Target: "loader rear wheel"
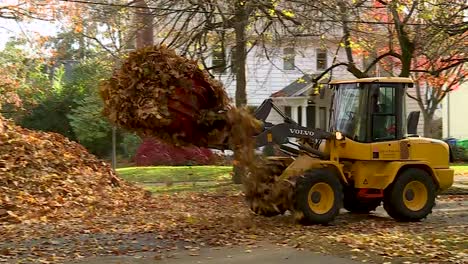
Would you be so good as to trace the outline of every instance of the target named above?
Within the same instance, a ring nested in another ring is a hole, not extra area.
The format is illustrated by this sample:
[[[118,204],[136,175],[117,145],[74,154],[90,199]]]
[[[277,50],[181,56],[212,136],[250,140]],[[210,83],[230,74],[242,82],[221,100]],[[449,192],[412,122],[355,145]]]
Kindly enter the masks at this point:
[[[299,178],[296,185],[295,198],[295,210],[303,213],[303,218],[299,221],[304,224],[325,224],[331,222],[338,215],[343,202],[343,195],[342,186],[337,176],[332,171],[319,169],[306,172],[304,176]]]
[[[391,217],[399,221],[403,221],[407,222],[418,221],[426,217],[431,213],[435,204],[436,192],[436,187],[431,175],[422,169],[416,168],[411,168],[406,170],[385,190],[384,197],[384,208]]]

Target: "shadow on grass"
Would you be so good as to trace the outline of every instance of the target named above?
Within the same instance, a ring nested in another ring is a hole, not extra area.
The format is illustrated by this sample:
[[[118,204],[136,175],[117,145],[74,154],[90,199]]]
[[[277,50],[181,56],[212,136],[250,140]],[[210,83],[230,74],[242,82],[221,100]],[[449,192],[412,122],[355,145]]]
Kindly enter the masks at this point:
[[[149,183],[173,181],[225,181],[231,178],[230,174],[233,168],[229,166],[156,166],[154,167],[135,167],[121,168],[117,169],[117,174],[121,177],[129,181],[144,183]]]
[[[220,192],[239,191],[241,186],[231,183],[233,182],[193,182],[191,183],[175,184],[171,186],[162,185],[156,184],[140,184],[143,188],[155,194],[168,193],[191,192]]]

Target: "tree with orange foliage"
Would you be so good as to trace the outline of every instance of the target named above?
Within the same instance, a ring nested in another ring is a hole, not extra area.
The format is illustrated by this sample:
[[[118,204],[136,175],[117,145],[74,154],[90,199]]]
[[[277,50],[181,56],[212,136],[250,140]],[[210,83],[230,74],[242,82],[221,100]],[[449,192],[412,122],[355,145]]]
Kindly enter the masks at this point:
[[[63,15],[69,3],[56,0],[30,1],[24,0],[2,0],[0,3],[0,19],[9,19],[19,21],[35,22],[33,20],[45,20],[52,21]],[[20,106],[22,101],[18,94],[19,90],[24,86],[24,76],[25,72],[20,71],[23,69],[18,64],[21,62],[13,62],[13,65],[9,65],[8,62],[3,62],[0,66],[0,110],[3,104],[12,104],[18,107]]]
[[[447,61],[443,63],[444,59],[439,59],[433,62],[424,62],[417,66],[420,72],[413,72],[412,77],[416,80],[415,87],[416,92],[415,96],[409,94],[407,95],[417,102],[419,107],[421,110],[424,121],[424,136],[432,137],[436,136],[432,123],[435,113],[438,107],[447,94],[454,90],[458,89],[466,81],[468,74],[466,67],[462,64],[444,69],[444,65],[447,65]],[[431,75],[430,72],[439,71]]]
[[[2,0],[0,3],[0,18],[8,19],[21,20],[28,20],[32,19],[49,20],[51,21],[63,15],[63,11],[67,9],[71,5],[65,1],[53,0],[32,1],[28,0]]]
[[[468,50],[468,25],[465,20],[466,3],[461,0],[436,1],[418,0],[370,0],[354,1],[337,0],[330,2],[312,3],[322,7],[322,11],[330,17],[334,24],[342,30],[342,37],[339,48],[344,50],[346,54],[346,61],[337,61],[313,81],[317,82],[333,69],[339,67],[344,67],[357,78],[362,78],[374,76],[389,76],[412,77],[417,80],[417,95],[410,97],[418,102],[425,122],[425,136],[431,136],[430,127],[436,109],[443,97],[455,87],[466,81],[466,70],[465,65],[468,60],[467,54]]]

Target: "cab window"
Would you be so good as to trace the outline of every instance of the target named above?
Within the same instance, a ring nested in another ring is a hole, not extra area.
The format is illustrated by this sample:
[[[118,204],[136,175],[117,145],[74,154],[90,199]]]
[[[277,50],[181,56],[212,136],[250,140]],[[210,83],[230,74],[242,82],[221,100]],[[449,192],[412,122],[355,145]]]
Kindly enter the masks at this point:
[[[373,141],[379,141],[392,140],[396,139],[396,104],[395,100],[396,96],[396,89],[393,87],[389,87],[381,86],[374,90],[373,96],[371,101],[373,109],[372,122],[372,137]]]

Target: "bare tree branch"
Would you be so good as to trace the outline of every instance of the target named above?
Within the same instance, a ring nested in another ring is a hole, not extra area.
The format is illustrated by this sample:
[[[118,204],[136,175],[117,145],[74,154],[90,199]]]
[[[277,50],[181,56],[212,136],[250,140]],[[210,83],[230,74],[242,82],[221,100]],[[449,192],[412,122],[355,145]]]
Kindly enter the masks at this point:
[[[365,70],[364,73],[365,74],[367,74],[372,68],[373,67],[383,59],[386,57],[391,56],[396,58],[401,59],[401,55],[393,51],[389,51],[389,52],[383,54],[374,59]]]

